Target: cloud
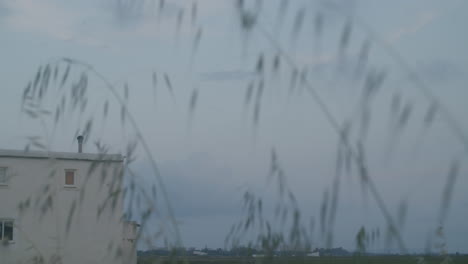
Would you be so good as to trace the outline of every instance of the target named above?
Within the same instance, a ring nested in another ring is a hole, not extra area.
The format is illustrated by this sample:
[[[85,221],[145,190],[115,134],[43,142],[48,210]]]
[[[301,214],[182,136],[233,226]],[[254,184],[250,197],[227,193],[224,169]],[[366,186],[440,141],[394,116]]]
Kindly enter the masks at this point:
[[[162,168],[169,192],[174,202],[178,217],[188,217],[203,216],[219,214],[231,214],[237,209],[236,196],[235,187],[230,184],[233,173],[231,169],[218,160],[211,158],[208,154],[199,154],[190,157],[186,160],[179,161],[163,164]]]
[[[178,17],[182,14],[182,21],[180,32],[181,35],[186,35],[190,37],[194,34],[192,25],[191,25],[193,1],[179,0],[165,1],[162,10],[159,1],[149,0],[132,0],[133,4],[127,8],[111,0],[112,5],[106,7],[106,10],[111,12],[112,16],[117,23],[120,33],[130,34],[134,36],[153,37],[164,39],[175,35]],[[198,27],[216,26],[216,23],[211,23],[211,19],[218,21],[223,12],[227,12],[231,4],[229,1],[209,0],[194,2],[197,3],[196,19],[193,26]]]
[[[106,46],[102,41],[80,33],[77,29],[77,25],[83,22],[78,18],[79,12],[74,12],[70,9],[63,6],[57,1],[49,0],[40,1],[30,0],[11,0],[3,3],[9,11],[4,20],[6,26],[11,29],[18,32],[24,32],[40,34],[59,40],[77,42],[81,44],[92,46],[104,47]]]
[[[337,62],[338,58],[337,54],[333,54],[323,52],[323,53],[319,54],[315,56],[308,56],[304,55],[297,59],[299,65],[308,66],[312,67],[312,68],[328,66],[333,65]]]
[[[406,35],[410,35],[415,33],[419,31],[434,20],[435,19],[441,15],[435,12],[431,11],[427,11],[418,14],[415,21],[411,24],[405,26],[390,34],[387,40],[390,44],[393,44],[400,40],[400,39]]]
[[[6,3],[4,3],[0,1],[0,20],[3,17],[8,15],[10,11],[5,4]]]
[[[73,34],[71,30],[71,26],[75,16],[71,13],[68,13],[67,10],[62,8],[50,1],[18,0],[13,0],[11,1],[6,1],[5,3],[10,12],[6,19],[6,25],[18,31],[26,31],[46,34],[63,40],[67,40],[71,38]]]
[[[172,39],[176,33],[178,14],[183,13],[182,25],[179,32],[181,37],[192,38],[194,33],[191,25],[192,1],[179,0],[165,1],[164,8],[160,11],[159,1],[153,0],[125,0],[119,1],[111,0],[103,1],[85,0],[73,2],[65,2],[58,0],[0,0],[0,18],[2,22],[1,26],[16,32],[20,32],[45,36],[55,40],[71,42],[85,46],[104,48],[120,49],[120,45],[134,39],[159,39],[163,40]],[[227,5],[225,1],[208,0],[198,3],[198,12],[195,26],[210,26],[215,24],[208,22],[214,19],[218,19],[220,10],[226,10]]]
[[[455,63],[451,61],[442,59],[434,59],[434,60],[419,62],[416,67],[420,75],[427,81],[431,83],[439,83],[459,79],[467,74],[462,67]]]
[[[191,155],[185,159],[170,161],[160,164],[160,169],[172,204],[176,212],[178,218],[197,217],[218,214],[232,214],[233,208],[237,208],[237,189],[233,175],[233,170],[223,162],[206,153],[196,153]],[[139,163],[135,168],[139,175],[144,176],[140,183],[146,186],[151,186],[154,180],[151,176],[151,172],[145,163]]]
[[[140,13],[139,9],[135,8],[116,7],[111,5],[104,5],[104,8],[99,8],[95,1],[83,1],[73,5],[65,5],[63,2],[55,0],[44,0],[40,1],[32,0],[8,0],[0,4],[0,17],[3,9],[6,10],[4,17],[4,26],[11,29],[16,32],[23,32],[43,35],[58,40],[74,42],[82,45],[103,48],[107,48],[112,41],[122,35],[127,38],[128,34],[137,35],[144,35],[151,31],[154,36],[154,29],[155,19],[146,13]],[[120,24],[111,19],[113,15],[119,18]],[[168,5],[167,10],[171,10],[172,5]],[[121,25],[117,28],[115,25]]]
[[[357,6],[357,1],[355,0],[322,0],[318,2],[320,7],[325,8],[327,8],[336,9],[342,12],[349,13],[353,13]]]
[[[177,3],[177,1],[163,2],[164,3],[161,7],[160,2],[152,0],[132,0],[122,1],[108,0],[106,5],[100,10],[104,13],[110,14],[114,21],[114,25],[121,29],[130,29],[134,30],[149,24],[154,26],[160,21],[177,17],[180,10],[186,7],[181,3]]]
[[[200,74],[202,80],[205,81],[227,81],[246,80],[250,80],[254,78],[255,76],[255,72],[251,71],[241,70],[233,70],[231,71],[223,71],[209,72],[205,72]]]

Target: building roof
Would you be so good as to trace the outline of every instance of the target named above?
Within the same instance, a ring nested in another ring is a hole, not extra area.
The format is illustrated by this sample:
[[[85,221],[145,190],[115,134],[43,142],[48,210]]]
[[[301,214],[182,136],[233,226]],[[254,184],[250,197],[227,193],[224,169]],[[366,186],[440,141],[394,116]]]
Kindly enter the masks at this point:
[[[65,152],[29,151],[14,150],[0,149],[0,158],[19,158],[42,159],[52,159],[65,160],[88,161],[107,161],[120,162],[124,160],[124,156],[120,154],[101,154],[87,153]]]

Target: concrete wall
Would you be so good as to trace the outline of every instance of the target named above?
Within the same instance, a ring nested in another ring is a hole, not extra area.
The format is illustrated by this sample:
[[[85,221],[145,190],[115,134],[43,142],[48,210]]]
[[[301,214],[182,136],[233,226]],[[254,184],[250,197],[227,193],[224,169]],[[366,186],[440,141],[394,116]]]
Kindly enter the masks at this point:
[[[0,218],[9,218],[14,219],[14,241],[0,246],[0,263],[6,264],[26,263],[35,257],[42,257],[46,264],[59,258],[64,264],[106,263],[134,263],[136,259],[132,244],[124,239],[124,223],[122,219],[122,195],[120,186],[122,175],[122,162],[113,162],[101,163],[88,177],[88,170],[93,161],[28,158],[0,157],[0,167],[8,167],[9,186],[0,186]],[[65,169],[76,169],[76,188],[65,187]]]

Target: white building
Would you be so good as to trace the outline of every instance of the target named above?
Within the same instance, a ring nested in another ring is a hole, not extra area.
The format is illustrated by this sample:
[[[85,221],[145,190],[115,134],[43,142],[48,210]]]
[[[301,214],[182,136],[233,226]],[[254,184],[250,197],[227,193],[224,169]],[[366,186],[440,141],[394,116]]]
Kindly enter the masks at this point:
[[[318,248],[316,248],[312,251],[307,253],[306,256],[311,257],[320,257],[320,252]]]
[[[33,263],[61,263],[66,264],[109,263],[136,263],[135,237],[137,225],[133,222],[124,222],[123,217],[122,187],[123,171],[123,155],[48,152],[0,150],[0,264]]]
[[[319,251],[313,251],[315,252],[311,252],[307,253],[307,256],[310,257],[319,257],[320,255]]]
[[[205,256],[208,254],[205,252],[196,250],[192,252],[194,253],[192,254],[199,256]]]

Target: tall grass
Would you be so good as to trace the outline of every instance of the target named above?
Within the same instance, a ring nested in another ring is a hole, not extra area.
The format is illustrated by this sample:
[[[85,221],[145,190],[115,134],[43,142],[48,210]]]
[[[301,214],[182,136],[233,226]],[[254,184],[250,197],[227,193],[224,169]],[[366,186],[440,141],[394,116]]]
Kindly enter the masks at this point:
[[[346,188],[342,183],[344,175],[357,176],[362,186],[362,193],[367,193],[376,204],[385,221],[382,225],[387,242],[395,241],[400,252],[408,254],[408,247],[402,235],[403,220],[407,212],[406,202],[402,202],[398,215],[393,215],[374,178],[374,172],[369,169],[367,137],[372,124],[375,98],[382,95],[388,73],[385,69],[369,65],[369,60],[376,51],[389,56],[409,78],[411,86],[428,105],[423,120],[416,120],[413,114],[415,108],[420,107],[407,99],[403,93],[397,92],[389,99],[391,112],[393,142],[397,141],[410,122],[422,122],[425,129],[430,129],[436,115],[465,149],[452,163],[441,195],[438,222],[432,233],[443,240],[443,231],[460,167],[468,152],[468,136],[458,121],[444,104],[429,88],[424,81],[399,52],[357,15],[347,13],[332,4],[313,10],[305,8],[292,9],[289,1],[278,1],[278,13],[273,25],[264,22],[262,15],[264,2],[236,0],[231,8],[238,18],[238,26],[242,34],[244,55],[253,36],[263,38],[269,45],[256,55],[255,78],[246,84],[245,97],[239,107],[251,113],[252,127],[257,130],[261,119],[266,88],[271,80],[267,76],[289,73],[289,93],[307,93],[311,103],[316,105],[337,137],[335,173],[328,190],[324,190],[318,220],[319,241],[314,241],[313,236],[317,229],[315,219],[305,220],[292,189],[287,185],[287,169],[281,165],[281,156],[273,147],[271,154],[269,178],[276,183],[279,200],[273,205],[275,209],[273,219],[265,214],[267,200],[256,192],[246,191],[243,196],[243,214],[238,222],[234,223],[226,238],[226,247],[236,247],[246,245],[263,251],[270,258],[279,250],[309,251],[321,245],[330,249],[335,243],[335,225],[342,189]],[[95,81],[94,85],[107,91],[109,96],[94,104],[102,106],[101,117],[104,121],[115,111],[110,109],[112,104],[118,109],[122,130],[130,130],[133,135],[126,139],[125,166],[128,182],[123,182],[119,172],[113,173],[117,183],[113,192],[108,194],[110,200],[123,197],[128,203],[128,217],[142,221],[137,243],[146,243],[150,248],[156,239],[164,240],[170,248],[182,246],[181,237],[174,213],[155,157],[128,105],[130,95],[129,84],[125,84],[122,91],[91,65],[73,58],[63,57],[41,66],[23,91],[22,112],[32,119],[39,120],[43,127],[44,135],[28,137],[25,152],[32,148],[48,151],[58,124],[67,121],[66,115],[76,114],[84,121],[77,125],[76,135],[81,134],[87,140],[96,129],[97,115],[95,110],[90,108],[90,79]],[[344,63],[350,55],[350,42],[362,42],[352,73],[361,85],[356,109],[348,118],[340,119],[319,92],[310,77],[309,68],[297,62],[295,51],[301,36],[310,32],[314,35],[313,51],[318,55],[322,50],[324,34],[336,34],[338,40],[336,54],[337,61]],[[179,106],[169,73],[154,73],[150,77],[152,81],[152,92],[156,102],[160,87],[165,87],[177,107],[187,107],[191,121],[198,106],[199,89],[193,89],[187,106]],[[187,14],[191,14],[190,23],[194,29],[190,65],[196,65],[195,58],[198,49],[202,48],[203,28],[197,24],[199,6],[194,0],[190,10],[178,9],[175,31],[177,37]],[[155,181],[154,186],[140,186],[132,167],[137,149],[143,152],[150,164]],[[363,254],[374,241],[381,239],[380,229],[367,229],[363,227],[356,231],[356,251]],[[136,14],[147,2],[139,0],[127,1],[116,1],[116,11],[120,19],[126,19],[128,15]],[[327,32],[326,25],[328,12],[333,12],[341,18],[342,25],[339,32]],[[285,28],[284,20],[293,16],[292,28],[287,29],[292,44],[288,47],[282,44],[277,33]],[[52,196],[46,191],[42,201],[46,212],[52,205]],[[105,154],[110,150],[103,142],[96,142],[99,153]],[[157,6],[159,16],[165,12],[165,1],[160,0]],[[434,246],[441,254],[448,254],[444,243]],[[70,209],[67,227],[73,220],[75,205]],[[147,225],[158,225],[153,234],[148,233]],[[48,106],[47,96],[60,99]],[[47,127],[46,119],[53,120],[54,128]],[[99,166],[92,163],[88,175]],[[275,51],[273,57],[267,57],[271,48]],[[358,39],[355,32],[365,36]],[[113,206],[110,202],[102,207]],[[381,152],[390,151],[382,148]]]

